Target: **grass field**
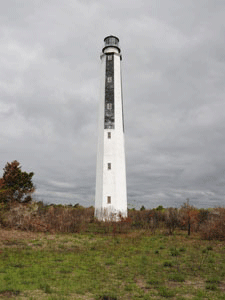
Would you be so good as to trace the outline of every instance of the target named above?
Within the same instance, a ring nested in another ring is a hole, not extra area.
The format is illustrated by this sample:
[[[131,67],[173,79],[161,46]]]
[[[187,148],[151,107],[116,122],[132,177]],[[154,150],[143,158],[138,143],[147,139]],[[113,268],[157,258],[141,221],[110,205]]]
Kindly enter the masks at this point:
[[[47,299],[51,300],[74,299],[162,299],[166,298],[179,300],[190,299],[225,299],[225,243],[220,241],[202,241],[196,233],[188,237],[185,232],[180,231],[170,236],[158,233],[153,235],[149,232],[140,230],[124,234],[113,235],[80,233],[62,234],[35,233],[0,229],[0,299]]]

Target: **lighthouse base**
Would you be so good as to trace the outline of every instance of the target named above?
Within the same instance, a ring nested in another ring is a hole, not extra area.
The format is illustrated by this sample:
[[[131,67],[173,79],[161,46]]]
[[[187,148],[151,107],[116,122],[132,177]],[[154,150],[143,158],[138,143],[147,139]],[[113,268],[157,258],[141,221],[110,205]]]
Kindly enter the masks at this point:
[[[96,208],[95,211],[95,217],[100,221],[117,222],[121,221],[122,219],[127,218],[127,210],[121,211],[119,211],[113,208],[114,207],[111,207],[107,208]]]

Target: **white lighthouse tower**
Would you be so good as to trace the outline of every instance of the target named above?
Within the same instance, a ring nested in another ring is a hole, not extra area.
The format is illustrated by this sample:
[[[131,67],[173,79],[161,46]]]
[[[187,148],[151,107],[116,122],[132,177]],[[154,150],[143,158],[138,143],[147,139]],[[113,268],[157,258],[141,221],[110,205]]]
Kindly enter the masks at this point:
[[[120,216],[127,217],[127,194],[126,179],[125,158],[124,135],[123,105],[122,92],[121,69],[121,62],[122,58],[119,46],[119,39],[114,36],[107,36],[104,40],[105,44],[101,56],[101,84],[98,140],[96,178],[95,212],[96,218],[100,220],[111,220],[116,221],[120,220]]]

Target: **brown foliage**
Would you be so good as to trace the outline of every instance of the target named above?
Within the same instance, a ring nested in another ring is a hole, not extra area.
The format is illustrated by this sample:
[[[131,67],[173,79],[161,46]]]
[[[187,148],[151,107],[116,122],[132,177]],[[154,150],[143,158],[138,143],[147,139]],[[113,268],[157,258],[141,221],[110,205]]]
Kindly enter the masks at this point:
[[[128,211],[128,215],[132,222],[131,223],[132,228],[141,229],[149,229],[153,231],[153,232],[158,228],[160,227],[165,218],[163,212],[153,209],[151,210],[139,210],[141,211],[135,210],[130,210]]]
[[[88,232],[113,235],[130,232],[137,229],[149,230],[152,234],[158,229],[162,230],[166,229],[166,233],[172,234],[176,228],[182,230],[187,230],[189,225],[191,231],[199,232],[203,239],[212,239],[225,240],[225,208],[218,208],[211,211],[187,207],[182,207],[179,209],[171,208],[160,210],[155,209],[138,211],[139,210],[128,210],[128,218],[123,218],[118,222],[100,222],[94,218],[94,207],[86,208],[80,206],[44,205],[42,202],[38,203],[18,203],[15,202],[10,205],[9,209],[5,210],[3,203],[0,203],[0,226],[28,231],[41,232],[58,232],[62,233],[79,232]]]
[[[216,208],[218,209],[214,209],[209,215],[209,218],[203,223],[200,226],[200,232],[203,239],[211,240],[215,239],[220,240],[225,240],[225,208]]]
[[[184,203],[179,211],[179,216],[180,226],[186,228],[189,236],[191,233],[191,231],[197,231],[197,230],[199,226],[199,220],[200,214],[198,209],[197,209],[193,206],[189,205],[189,204],[188,200],[186,203]]]
[[[176,208],[168,208],[165,212],[165,224],[169,234],[173,234],[174,230],[179,226],[179,222],[178,211]]]
[[[28,205],[26,204],[19,204],[14,203],[7,212],[6,211],[2,220],[2,225],[6,227],[13,228],[17,228],[23,230],[27,230],[43,232],[49,231],[52,232],[79,232],[80,230],[84,230],[86,225],[91,222],[91,220],[93,217],[93,209],[91,208],[84,209],[59,206],[46,206],[42,204],[38,204],[34,203]]]

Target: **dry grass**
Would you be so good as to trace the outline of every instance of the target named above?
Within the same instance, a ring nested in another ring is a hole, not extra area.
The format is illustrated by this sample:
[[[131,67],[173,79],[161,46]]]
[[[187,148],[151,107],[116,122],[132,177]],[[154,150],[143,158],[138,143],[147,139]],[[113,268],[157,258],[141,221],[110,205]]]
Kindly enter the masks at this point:
[[[15,238],[19,241],[23,241],[29,239],[35,239],[40,237],[44,235],[42,233],[38,233],[38,234],[31,231],[20,231],[13,229],[6,229],[2,228],[0,232],[1,232],[0,237],[0,243],[4,243],[5,241],[14,240],[15,240]]]

